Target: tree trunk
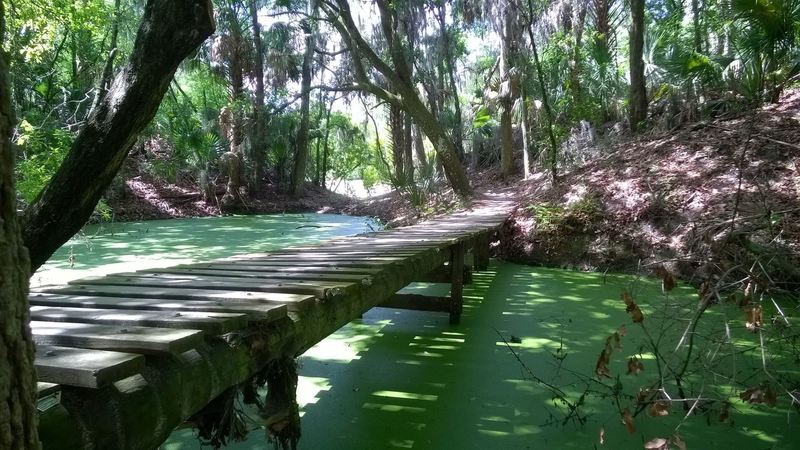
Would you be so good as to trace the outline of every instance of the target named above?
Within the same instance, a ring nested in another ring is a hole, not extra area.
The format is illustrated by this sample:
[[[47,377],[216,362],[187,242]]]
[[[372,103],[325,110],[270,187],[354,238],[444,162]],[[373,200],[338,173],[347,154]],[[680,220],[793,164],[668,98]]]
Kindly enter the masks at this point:
[[[120,167],[139,134],[154,116],[180,62],[193,51],[215,30],[211,0],[148,0],[129,62],[116,76],[108,92],[76,138],[69,153],[49,183],[25,212],[23,234],[25,243],[30,251],[32,272],[40,266],[83,226]]]
[[[530,178],[530,166],[529,143],[528,133],[529,129],[527,105],[527,96],[525,88],[523,83],[521,95],[521,123],[523,143],[523,167],[524,179]]]
[[[580,80],[581,67],[582,63],[581,56],[582,39],[584,28],[585,18],[587,11],[587,5],[585,1],[579,0],[573,1],[573,20],[572,24],[574,41],[572,62],[570,68],[570,82],[573,98],[574,106],[579,106],[582,102],[582,90]]]
[[[643,55],[644,35],[644,14],[645,0],[631,0],[631,16],[632,22],[630,36],[630,122],[631,130],[635,132],[638,128],[640,123],[646,119],[647,115],[648,104],[645,80]]]
[[[411,185],[415,183],[414,175],[413,154],[412,125],[412,120],[409,114],[404,114],[404,137],[403,148],[404,172],[407,183]]]
[[[335,0],[336,8],[332,8],[332,2],[323,2],[322,4],[332,24],[342,36],[353,58],[357,88],[377,96],[385,101],[401,105],[434,144],[448,181],[458,196],[467,197],[472,196],[472,189],[463,167],[458,159],[454,143],[429,109],[425,107],[418,94],[413,80],[403,78],[401,74],[410,72],[401,68],[407,63],[401,45],[390,24],[394,20],[391,6],[384,0],[375,3],[380,12],[383,31],[389,45],[389,52],[395,69],[381,59],[360,33],[353,19],[347,0]],[[397,95],[390,94],[369,80],[364,66],[367,62],[388,81]]]
[[[405,123],[403,109],[398,105],[393,104],[389,106],[389,126],[391,134],[392,149],[392,162],[394,173],[392,177],[392,181],[396,188],[406,187],[408,184],[405,171],[406,166],[404,161],[405,153]]]
[[[301,118],[296,141],[297,146],[292,174],[292,185],[291,194],[295,197],[303,196],[307,162],[309,155],[309,137],[310,93],[312,78],[311,67],[315,45],[313,31],[309,28],[305,39],[306,47],[302,64],[301,81],[301,103],[300,112]]]
[[[249,5],[253,38],[254,56],[254,67],[253,76],[255,80],[255,95],[253,108],[250,153],[250,157],[252,165],[251,186],[256,192],[260,189],[263,177],[266,154],[264,128],[264,105],[265,97],[264,74],[264,53],[261,35],[261,26],[258,20],[258,5],[256,0],[250,0]]]
[[[114,16],[112,20],[111,41],[109,48],[109,53],[93,103],[90,112],[93,112],[98,106],[100,101],[106,94],[112,80],[113,74],[114,64],[118,51],[118,42],[120,15],[121,14],[120,5],[121,0],[115,0],[114,11]]]
[[[447,71],[452,99],[454,103],[454,109],[455,121],[453,131],[453,138],[459,159],[464,162],[463,131],[462,114],[455,74],[455,63],[452,50],[450,37],[446,26],[445,15],[445,5],[443,1],[439,6],[438,20],[443,42],[445,71]]]
[[[36,404],[36,379],[34,367],[34,347],[29,326],[29,311],[27,299],[29,272],[28,254],[23,244],[17,219],[16,202],[16,190],[14,184],[14,152],[10,140],[15,120],[10,95],[10,79],[5,52],[5,13],[2,0],[0,0],[0,362],[0,449],[34,450],[40,448],[37,431],[38,415]]]
[[[328,106],[326,114],[325,125],[325,130],[323,146],[322,164],[321,173],[321,186],[325,189],[327,189],[328,155],[329,151],[330,122],[332,111],[333,105],[335,101],[335,97]]]
[[[227,138],[229,149],[221,158],[223,171],[227,172],[228,180],[225,193],[221,201],[221,210],[225,213],[234,213],[242,209],[243,203],[239,192],[243,181],[244,156],[242,150],[242,145],[244,141],[243,125],[244,119],[240,101],[244,99],[243,46],[243,40],[238,17],[233,5],[229,4],[224,12],[228,35],[224,37],[230,40],[229,49],[226,60],[230,87],[230,93],[228,105],[220,111],[220,126]],[[251,151],[247,150],[248,156]]]
[[[538,80],[543,105],[548,122],[548,135],[550,143],[550,155],[549,162],[551,173],[551,178],[555,181],[558,174],[557,168],[558,162],[558,149],[554,131],[553,129],[554,121],[553,115],[549,100],[549,96],[546,88],[542,66],[539,58],[538,53],[533,26],[534,9],[533,0],[528,0],[528,18],[527,29]]]
[[[414,129],[413,133],[414,137],[414,147],[417,160],[420,166],[427,166],[427,156],[425,152],[423,138],[422,134],[418,125],[414,125]]]
[[[512,44],[513,46],[513,18],[511,8],[507,8],[504,14],[501,33],[501,51],[500,68],[501,86],[500,91],[501,119],[500,124],[501,146],[501,173],[504,178],[510,177],[513,171],[513,157],[514,153],[512,110],[514,99],[511,72],[513,65]]]

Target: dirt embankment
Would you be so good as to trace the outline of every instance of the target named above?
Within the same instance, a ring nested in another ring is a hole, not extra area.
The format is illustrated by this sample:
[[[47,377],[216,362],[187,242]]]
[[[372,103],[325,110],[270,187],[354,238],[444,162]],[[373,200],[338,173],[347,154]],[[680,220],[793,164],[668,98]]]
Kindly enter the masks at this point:
[[[800,281],[800,147],[800,91],[792,91],[781,102],[742,116],[685,126],[666,135],[647,135],[611,145],[601,156],[563,176],[553,185],[544,174],[537,174],[519,187],[520,208],[509,225],[502,251],[504,257],[513,261],[550,266],[629,272],[664,266],[688,280],[701,279],[730,270],[753,270],[748,265],[770,266],[768,271],[790,281]]]

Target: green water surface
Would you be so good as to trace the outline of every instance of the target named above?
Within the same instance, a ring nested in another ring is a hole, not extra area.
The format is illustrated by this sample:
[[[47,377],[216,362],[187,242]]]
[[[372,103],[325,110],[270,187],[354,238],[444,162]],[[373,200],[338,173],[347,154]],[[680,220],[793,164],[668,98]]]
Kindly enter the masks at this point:
[[[628,331],[609,364],[613,379],[602,380],[607,385],[617,383],[626,396],[657,380],[654,357],[640,348],[646,336],[640,326],[633,324],[620,299],[621,290],[630,290],[642,308],[652,337],[675,343],[687,324],[687,316],[658,318],[670,312],[667,305],[692,307],[698,301],[694,291],[683,288],[665,298],[656,282],[629,277],[562,271],[495,262],[488,271],[476,273],[472,284],[464,288],[465,308],[461,326],[449,325],[445,314],[375,308],[313,347],[300,358],[298,397],[301,407],[303,434],[299,449],[371,450],[394,449],[458,450],[463,449],[641,449],[648,439],[670,436],[676,430],[691,449],[800,449],[797,412],[783,395],[776,408],[744,405],[724,374],[739,373],[752,379],[734,380],[738,387],[761,382],[759,355],[752,350],[757,335],[745,331],[737,308],[717,308],[698,329],[697,352],[702,361],[714,361],[703,376],[690,379],[693,388],[711,397],[731,397],[730,420],[720,423],[715,412],[687,417],[678,406],[667,417],[636,416],[636,431],[630,435],[620,421],[619,408],[633,405],[623,397],[620,405],[591,379],[599,353],[609,335],[625,324]],[[91,274],[124,271],[264,251],[367,231],[374,226],[361,218],[327,215],[277,215],[175,220],[120,224],[111,229],[91,229],[62,248],[38,275],[42,279],[77,278]],[[533,381],[533,376],[557,387],[574,403],[589,389],[580,409],[583,422],[565,421],[566,409],[541,382]],[[178,429],[162,447],[166,450],[203,449],[192,429]],[[233,449],[270,449],[256,413],[252,411],[251,433],[246,441],[228,446]],[[448,285],[415,284],[409,290],[446,296]],[[637,354],[645,365],[643,374],[626,374],[626,360]],[[797,370],[797,361],[776,361],[783,374]],[[730,340],[719,347],[713,337],[725,332],[724,326],[732,328]]]

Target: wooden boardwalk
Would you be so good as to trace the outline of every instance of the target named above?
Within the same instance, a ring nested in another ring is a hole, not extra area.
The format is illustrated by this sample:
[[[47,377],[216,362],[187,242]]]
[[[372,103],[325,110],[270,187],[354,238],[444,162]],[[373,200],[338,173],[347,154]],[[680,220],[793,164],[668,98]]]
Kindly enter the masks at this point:
[[[36,367],[39,379],[40,434],[46,449],[90,448],[97,449],[157,448],[173,430],[228,389],[248,380],[272,359],[297,356],[373,306],[382,306],[448,312],[452,323],[459,323],[461,312],[461,285],[469,278],[471,266],[480,271],[488,264],[490,242],[515,206],[507,201],[484,201],[473,210],[406,227],[333,240],[311,246],[295,247],[267,254],[244,255],[209,262],[83,279],[65,286],[38,288],[30,293],[32,333],[37,344]],[[400,289],[415,281],[451,283],[450,297],[432,297],[396,294]]]

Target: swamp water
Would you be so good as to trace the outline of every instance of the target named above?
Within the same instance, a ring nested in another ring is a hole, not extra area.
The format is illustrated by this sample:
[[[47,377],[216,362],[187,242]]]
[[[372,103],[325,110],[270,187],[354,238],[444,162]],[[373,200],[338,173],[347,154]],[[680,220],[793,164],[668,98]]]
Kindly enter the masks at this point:
[[[664,305],[697,303],[696,293],[685,288],[664,299],[657,283],[626,277],[535,268],[499,262],[474,277],[474,284],[464,287],[465,309],[460,326],[450,326],[445,314],[375,308],[316,345],[299,358],[298,400],[301,406],[303,434],[299,447],[304,450],[461,449],[640,449],[653,437],[670,437],[675,429],[690,449],[800,449],[797,412],[782,395],[777,408],[744,405],[723,376],[732,359],[738,373],[753,372],[761,362],[752,354],[737,351],[753,344],[754,335],[744,331],[740,312],[723,310],[707,323],[733,323],[736,327],[732,341],[713,349],[712,340],[698,340],[698,354],[706,360],[720,361],[708,379],[691,379],[692,387],[731,394],[730,419],[721,423],[715,410],[683,420],[686,413],[678,405],[665,417],[636,416],[634,434],[625,430],[614,398],[591,380],[599,354],[609,336],[625,324],[627,332],[608,364],[613,379],[603,379],[608,386],[619,380],[624,395],[634,395],[639,386],[652,384],[657,370],[654,357],[638,348],[645,336],[640,326],[632,323],[619,294],[629,289],[645,313],[645,323],[652,334],[660,329],[667,338],[683,331],[686,324],[682,316],[664,326],[653,318]],[[97,274],[171,265],[244,253],[264,251],[367,231],[375,226],[360,218],[324,215],[273,216],[188,219],[116,225],[116,232],[77,238],[60,251],[38,276],[51,282]],[[581,407],[581,421],[566,419],[566,409],[545,386],[532,380],[532,375],[557,386],[572,403],[590,388]],[[227,446],[232,449],[272,449],[254,411],[248,440]],[[191,429],[178,429],[162,447],[166,450],[193,450],[203,448]],[[407,290],[446,296],[447,285],[415,284]],[[638,354],[645,370],[640,375],[626,374],[627,357]],[[621,397],[621,407],[633,407],[635,401]],[[720,331],[712,325],[703,332],[712,337]],[[785,371],[797,371],[796,362],[788,361]],[[741,382],[757,384],[761,377]]]

